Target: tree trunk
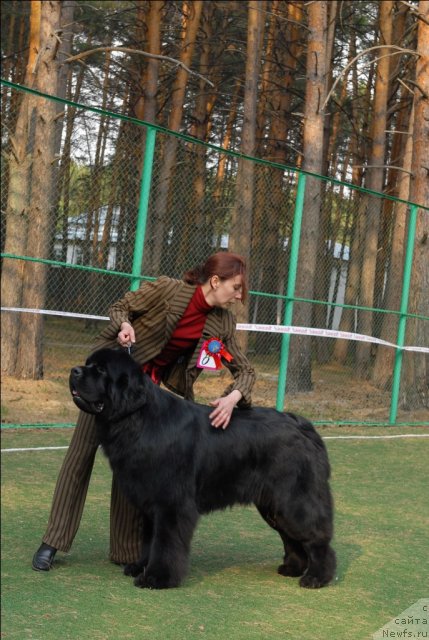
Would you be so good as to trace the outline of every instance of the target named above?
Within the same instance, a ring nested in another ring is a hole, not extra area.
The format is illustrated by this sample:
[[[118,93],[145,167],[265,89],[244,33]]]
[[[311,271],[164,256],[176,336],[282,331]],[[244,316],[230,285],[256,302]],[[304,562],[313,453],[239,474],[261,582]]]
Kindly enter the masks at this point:
[[[407,205],[401,202],[395,202],[395,211],[390,213],[393,217],[389,267],[386,286],[385,302],[384,308],[396,311],[400,309],[401,289],[399,285],[403,278],[403,269],[405,234],[407,220],[409,213]],[[373,382],[382,389],[388,389],[391,385],[395,356],[395,350],[390,347],[385,347],[378,345],[373,373]],[[411,113],[408,133],[406,137],[404,155],[402,165],[405,171],[398,176],[399,186],[397,196],[404,201],[410,198],[410,175],[412,162],[414,113]],[[390,342],[394,341],[397,335],[398,325],[398,316],[391,314],[384,314],[380,338]],[[404,146],[403,135],[397,134],[397,138],[401,138]]]
[[[230,156],[222,153],[219,158],[218,164],[216,172],[215,184],[213,192],[213,199],[215,210],[215,219],[223,224],[225,216],[223,212],[224,203],[222,198],[226,180],[226,171],[228,162],[230,162]],[[236,119],[241,84],[238,79],[235,84],[231,100],[226,123],[221,142],[221,147],[225,149],[229,148],[231,141],[234,124]]]
[[[416,73],[416,87],[414,91],[414,110],[413,161],[412,165],[413,179],[411,191],[411,201],[427,206],[429,201],[429,182],[428,178],[429,156],[429,72],[429,0],[420,0],[418,9],[421,17],[418,22],[418,41],[417,50],[420,55],[417,62]],[[429,316],[429,214],[427,210],[419,209],[414,248],[414,256],[410,290],[409,313]],[[401,392],[402,403],[405,408],[429,407],[429,354],[411,353],[404,352],[404,373]],[[429,346],[429,325],[428,320],[408,319],[407,344]]]
[[[16,19],[15,12],[13,11],[10,15],[3,19],[3,25],[7,34],[7,40],[4,47],[4,61],[2,65],[2,77],[16,83],[18,81],[14,77],[14,72],[16,72],[16,67],[13,63],[13,50],[15,46],[15,39]],[[3,85],[1,88],[1,111],[4,118],[7,111],[8,94],[10,90],[7,86]],[[16,0],[12,4],[15,11],[16,8]],[[13,113],[9,112],[9,118]]]
[[[86,223],[86,232],[85,244],[87,253],[84,259],[84,264],[95,264],[98,248],[101,208],[103,201],[102,190],[103,190],[105,157],[107,141],[111,124],[111,119],[102,115],[99,121],[99,125],[95,157],[92,168],[91,191],[88,206],[88,217]],[[104,66],[103,89],[101,107],[104,111],[109,108],[108,98],[111,90],[110,85],[110,77],[111,53],[107,51]],[[94,273],[90,277],[91,283],[91,294],[94,290]]]
[[[262,27],[262,21],[259,3],[255,0],[249,0],[248,7],[247,49],[245,77],[244,114],[242,133],[241,150],[242,154],[252,156],[255,151],[256,112],[258,89],[258,82],[260,63],[260,31]],[[238,167],[234,208],[231,214],[231,224],[229,248],[234,251],[248,258],[250,254],[250,240],[252,236],[253,196],[254,163],[240,158]]]
[[[59,165],[56,169],[56,200],[54,204],[54,226],[55,232],[65,226],[65,231],[63,235],[60,259],[65,262],[67,258],[67,228],[70,194],[71,137],[73,128],[75,110],[59,102],[55,104],[57,109],[56,128],[55,155],[60,158]],[[62,33],[62,45],[58,55],[59,74],[57,91],[59,97],[70,99],[73,73],[70,65],[65,64],[65,60],[71,55],[73,42],[73,33],[74,11],[76,4],[75,0],[71,0],[61,6],[61,23],[64,27],[64,33]],[[50,254],[52,258],[55,233],[51,237]],[[64,125],[65,123],[65,131],[63,153],[61,153],[61,147]],[[75,85],[79,85],[79,79],[83,76],[84,68],[82,68]]]
[[[295,77],[297,65],[302,48],[300,23],[303,17],[302,6],[297,3],[281,7],[279,3],[272,4],[272,16],[266,54],[267,60],[274,56],[276,63],[269,65],[266,81],[266,110],[269,115],[268,124],[268,136],[264,136],[266,146],[263,158],[279,164],[287,164],[287,141],[292,98],[290,89]],[[274,167],[266,167],[258,170],[261,187],[257,189],[258,198],[255,208],[254,234],[252,252],[252,263],[258,265],[257,281],[254,273],[257,289],[267,293],[283,294],[284,280],[283,266],[285,261],[283,246],[285,236],[285,220],[290,216],[285,201],[287,197],[284,182],[284,170]],[[260,323],[276,323],[280,301],[259,295],[255,301],[252,312],[252,321]],[[255,337],[255,352],[266,353],[267,339],[265,334],[257,333]]]
[[[137,101],[135,108],[135,116],[139,119],[149,123],[156,124],[158,106],[159,72],[160,60],[155,58],[148,58],[144,68],[140,74],[140,80],[137,86],[137,90],[143,90],[143,94]],[[161,55],[161,21],[164,9],[164,0],[154,0],[149,3],[146,25],[146,47],[148,52],[155,55]],[[133,162],[141,184],[143,173],[147,134],[147,128],[143,127],[136,134],[137,139],[133,158]],[[141,270],[143,274],[150,273],[152,236],[156,231],[153,216],[148,216],[145,237],[145,242]],[[140,199],[140,189],[136,197]],[[138,200],[137,209],[139,204]]]
[[[386,56],[380,59],[377,66],[376,80],[371,132],[372,148],[368,171],[367,188],[382,193],[384,175],[387,110],[389,87],[390,59]],[[370,197],[368,201],[368,207],[366,213],[366,228],[360,290],[360,305],[370,308],[374,306],[375,283],[380,214],[382,202],[380,198]],[[380,45],[390,45],[392,40],[392,22],[393,0],[384,0],[380,5],[379,23],[380,33]],[[356,349],[356,376],[365,379],[369,378],[371,371],[371,343],[363,342],[358,342]],[[359,332],[369,336],[373,335],[373,311],[360,311],[359,316]]]
[[[192,207],[181,214],[182,221],[177,233],[178,239],[174,244],[179,248],[175,255],[175,273],[182,273],[188,269],[188,264],[202,264],[212,250],[212,235],[213,231],[212,218],[206,215],[205,210],[206,178],[207,178],[206,163],[207,147],[199,144],[188,143],[185,162],[189,168],[190,181],[192,185]],[[208,86],[204,79],[200,79],[198,93],[195,100],[195,107],[193,111],[190,133],[192,137],[207,142],[209,132],[210,114],[214,103],[215,95],[207,90]],[[199,73],[205,78],[210,77],[213,66],[211,55],[210,41],[212,34],[214,3],[204,4],[201,28],[202,35],[201,50],[199,61]]]
[[[47,258],[49,254],[50,240],[53,230],[53,215],[55,163],[56,103],[51,100],[37,98],[31,189],[31,197],[29,207],[29,222],[26,255],[40,258]],[[61,1],[50,1],[42,2],[40,29],[40,47],[36,70],[36,86],[39,91],[52,95],[57,95],[58,70],[56,57],[59,44],[57,35],[60,25]],[[43,377],[43,315],[28,313],[21,320],[16,369],[16,373],[19,378],[39,379]],[[46,290],[47,265],[29,261],[24,264],[23,280],[24,284],[22,303],[24,308],[44,309]]]
[[[322,181],[320,197],[322,205],[321,210],[320,230],[318,243],[316,268],[319,275],[315,282],[314,299],[327,301],[329,297],[333,260],[336,243],[336,235],[333,229],[333,219],[332,208],[329,204],[334,186]],[[330,1],[328,6],[326,58],[326,94],[331,89],[333,82],[333,73],[332,64],[334,52],[334,43],[337,19],[338,1]],[[332,115],[329,111],[325,116],[323,125],[324,127],[321,175],[328,175],[329,171],[330,147],[330,133],[332,125]],[[314,344],[318,363],[327,363],[333,343],[330,339],[319,337],[314,340]],[[323,305],[316,305],[313,312],[314,323],[316,327],[325,328],[327,320],[327,308]],[[347,75],[344,81],[344,85],[348,84]],[[341,91],[340,101],[343,96]]]
[[[256,126],[256,139],[255,154],[259,157],[267,157],[265,150],[270,141],[266,139],[267,128],[269,123],[268,115],[271,109],[271,94],[275,89],[275,82],[274,77],[276,76],[275,51],[278,56],[281,49],[276,47],[279,30],[277,24],[279,17],[282,17],[279,7],[279,0],[273,0],[271,7],[271,15],[270,15],[264,55],[262,56],[264,61],[262,69],[257,107]],[[260,44],[263,46],[263,39]]]
[[[159,275],[164,241],[164,236],[167,229],[169,192],[175,167],[178,141],[176,137],[168,136],[165,140],[162,169],[160,173],[159,182],[154,204],[154,234],[153,249],[150,261],[152,273]],[[184,3],[186,19],[183,35],[183,41],[180,61],[188,67],[191,63],[198,31],[203,4],[202,0],[196,0],[191,3]],[[168,123],[168,128],[173,131],[178,131],[182,120],[183,108],[188,78],[188,72],[181,66],[177,73],[172,89],[172,97],[171,110]]]
[[[58,184],[57,203],[56,207],[57,213],[57,218],[55,228],[61,229],[62,239],[60,261],[67,262],[68,236],[68,223],[70,212],[71,178],[71,173],[72,169],[71,158],[72,137],[76,118],[76,108],[68,106],[66,113],[66,128],[58,175]],[[68,99],[78,102],[85,72],[85,68],[82,66],[75,81],[75,87],[73,95],[71,95],[72,87],[72,73],[70,69]],[[62,199],[62,207],[59,205]]]
[[[245,155],[255,155],[258,83],[260,64],[260,38],[263,21],[261,7],[262,3],[255,0],[248,0],[247,46],[245,76],[244,117],[242,133],[241,152]],[[252,240],[252,228],[254,195],[253,191],[255,164],[251,161],[240,158],[238,167],[234,207],[231,213],[231,220],[229,244],[229,249],[241,255],[245,258],[250,271],[250,251]],[[237,311],[237,317],[240,322],[247,322],[247,308],[243,307]],[[247,344],[247,336],[243,331],[240,337],[242,349],[246,350]]]
[[[101,240],[97,248],[97,253],[96,266],[107,269],[112,238],[112,227],[115,210],[118,206],[119,198],[119,191],[118,187],[119,179],[124,160],[127,156],[128,152],[127,144],[128,140],[126,136],[127,128],[127,124],[124,120],[120,120],[118,134],[115,145],[115,153],[111,163],[111,178],[109,184],[109,193],[108,202]],[[121,227],[127,227],[126,215],[121,210],[121,219],[117,221],[117,232],[116,253],[115,258],[117,259],[122,231]],[[129,96],[125,94],[121,111],[126,115],[129,105]],[[114,267],[116,270],[117,266],[115,263]]]
[[[323,145],[324,115],[321,109],[326,93],[326,70],[327,2],[322,0],[308,4],[309,31],[307,57],[307,76],[305,102],[303,142],[304,156],[303,170],[320,174],[323,160]],[[296,296],[309,299],[313,298],[316,269],[316,256],[319,237],[321,180],[308,177],[305,197],[299,256],[299,264],[296,283]],[[311,370],[311,338],[292,336],[287,383],[288,392],[307,391],[312,389]],[[308,303],[295,303],[293,324],[299,326],[312,326],[312,306]]]
[[[6,234],[4,252],[18,255],[25,255],[26,251],[30,196],[29,192],[31,160],[29,139],[35,104],[35,98],[26,92],[22,97],[15,129],[10,141],[8,198],[6,209]],[[11,375],[16,375],[17,349],[22,313],[5,313],[2,319],[1,345],[2,357],[2,372]],[[22,307],[24,262],[12,259],[5,259],[2,271],[1,294],[3,307]],[[41,1],[31,2],[29,53],[24,83],[31,88],[34,83],[35,62],[40,46]]]
[[[346,305],[356,305],[358,301],[363,239],[363,228],[365,220],[365,201],[364,194],[354,191],[349,205],[354,209],[349,244],[350,249],[347,270],[347,278],[344,299]],[[352,172],[352,183],[361,187],[363,174],[362,167],[366,161],[366,147],[361,144],[360,134],[367,129],[368,108],[360,108],[359,92],[358,73],[355,65],[352,72],[353,98],[352,104],[354,127],[351,138],[351,149],[350,154],[353,167]],[[356,344],[344,339],[339,339],[334,342],[333,359],[340,364],[345,364],[349,354],[350,346]],[[343,332],[353,332],[355,328],[355,313],[353,309],[343,308],[341,315],[339,330]],[[356,51],[356,38],[354,33],[351,40],[351,53],[354,57]],[[368,84],[370,88],[372,82],[370,78]],[[366,96],[363,97],[366,103]]]

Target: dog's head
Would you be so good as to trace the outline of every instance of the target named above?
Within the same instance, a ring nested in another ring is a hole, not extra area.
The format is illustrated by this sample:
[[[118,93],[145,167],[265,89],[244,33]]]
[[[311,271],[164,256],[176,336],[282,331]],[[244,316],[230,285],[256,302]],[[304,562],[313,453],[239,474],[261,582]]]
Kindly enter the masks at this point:
[[[110,349],[100,349],[89,356],[84,366],[72,367],[69,379],[70,390],[74,401],[78,408],[87,413],[101,415],[107,419],[115,419],[130,414],[145,403],[145,377],[139,365],[127,352]]]

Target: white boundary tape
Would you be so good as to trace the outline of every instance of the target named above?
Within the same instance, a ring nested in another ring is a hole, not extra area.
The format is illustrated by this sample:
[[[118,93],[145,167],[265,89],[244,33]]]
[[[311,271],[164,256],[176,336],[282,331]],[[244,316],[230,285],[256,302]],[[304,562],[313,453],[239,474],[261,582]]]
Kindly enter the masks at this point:
[[[241,330],[299,335],[333,338],[338,338],[377,344],[407,351],[423,353],[429,353],[429,347],[411,346],[406,346],[400,347],[394,343],[382,340],[378,338],[357,333],[307,327],[264,324],[257,324],[237,323],[237,330]],[[1,307],[1,311],[7,311],[31,313],[77,318],[108,321],[109,317],[58,311],[25,308],[5,307]]]
[[[384,435],[361,435],[327,436],[322,436],[322,440],[342,440],[351,439],[360,440],[383,439],[389,439],[412,438],[425,438],[429,437],[429,433],[425,434],[406,434]]]
[[[68,446],[49,446],[47,447],[35,447],[19,448],[1,449],[1,453],[19,452],[36,451],[60,450],[62,450],[68,449]]]
[[[49,310],[26,308],[5,307],[1,307],[1,311],[8,311],[30,313],[58,316],[87,319],[101,320],[106,321],[110,320],[110,317],[101,316],[86,314],[82,314],[70,312],[57,311]]]
[[[290,326],[278,325],[252,324],[237,324],[237,329],[241,330],[278,333],[287,334],[312,336],[334,338],[338,338],[379,344],[385,346],[396,348],[401,348],[394,343],[388,342],[374,337],[356,333],[325,329],[321,329],[309,327]],[[403,346],[401,349],[414,352],[429,353],[429,348],[414,346]]]
[[[322,440],[357,440],[390,439],[413,438],[429,438],[429,433],[426,434],[406,434],[384,435],[367,435],[369,436],[362,435],[328,436],[322,436]],[[23,452],[34,451],[39,451],[62,450],[68,449],[68,446],[51,446],[49,447],[37,447],[19,448],[1,449],[1,453]]]

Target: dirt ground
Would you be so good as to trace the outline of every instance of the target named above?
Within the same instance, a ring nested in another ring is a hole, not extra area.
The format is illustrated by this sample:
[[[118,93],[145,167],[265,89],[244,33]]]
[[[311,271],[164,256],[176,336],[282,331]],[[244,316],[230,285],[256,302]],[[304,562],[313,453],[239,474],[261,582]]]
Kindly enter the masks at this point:
[[[367,382],[354,380],[350,371],[345,368],[334,365],[329,365],[315,369],[313,374],[314,390],[308,393],[287,395],[285,401],[285,410],[292,411],[303,414],[319,423],[335,421],[343,421],[349,423],[366,422],[384,423],[388,422],[390,402],[390,394],[377,389]],[[47,372],[46,379],[38,381],[28,380],[18,380],[4,375],[2,382],[2,422],[10,424],[43,424],[72,423],[76,421],[77,410],[71,399],[68,388],[68,368],[55,374]],[[224,376],[204,372],[197,383],[195,390],[197,401],[206,402],[217,397],[228,384],[230,379],[226,371]],[[260,373],[253,394],[253,403],[263,406],[276,406],[277,377],[266,373]],[[399,410],[398,415],[398,423],[429,423],[428,411],[423,410],[406,412]]]

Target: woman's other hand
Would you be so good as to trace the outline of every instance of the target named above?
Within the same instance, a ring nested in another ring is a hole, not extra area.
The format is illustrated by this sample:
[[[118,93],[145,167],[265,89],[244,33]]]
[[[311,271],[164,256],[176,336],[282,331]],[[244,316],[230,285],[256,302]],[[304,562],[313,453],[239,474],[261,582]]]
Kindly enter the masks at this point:
[[[211,425],[216,428],[226,429],[229,424],[233,410],[242,397],[241,391],[234,390],[227,396],[218,398],[208,404],[211,406],[215,407],[214,411],[210,413],[209,417],[211,421]]]

